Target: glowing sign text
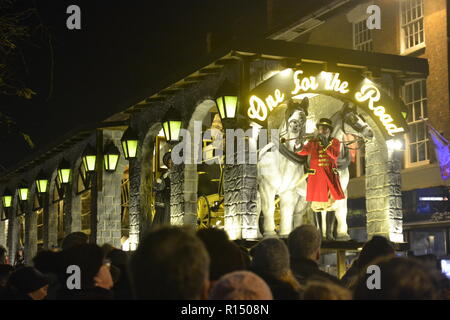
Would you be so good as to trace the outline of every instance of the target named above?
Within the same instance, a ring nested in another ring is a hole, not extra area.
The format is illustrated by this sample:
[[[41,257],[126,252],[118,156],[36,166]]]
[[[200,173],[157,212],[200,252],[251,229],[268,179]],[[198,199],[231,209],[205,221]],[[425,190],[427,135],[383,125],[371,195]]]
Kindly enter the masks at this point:
[[[274,92],[274,98],[271,94],[266,98],[266,102],[256,96],[251,96],[250,101],[250,106],[248,110],[248,114],[249,118],[258,120],[263,121],[267,118],[268,112],[268,108],[270,112],[275,108],[282,102],[284,101],[284,96],[278,88]]]
[[[317,89],[319,85],[315,76],[305,77],[304,76],[301,80],[299,76],[299,75],[303,74],[303,70],[296,70],[293,76],[295,85],[295,89],[291,92],[294,95],[298,94],[301,91],[315,90]]]
[[[364,102],[369,100],[368,105],[369,109],[372,110],[375,115],[379,118],[381,122],[389,133],[389,135],[394,136],[395,133],[404,132],[404,128],[399,128],[393,123],[393,119],[391,115],[386,113],[385,107],[381,106],[374,106],[374,103],[380,101],[380,91],[372,84],[366,84],[361,87],[360,91],[355,94],[355,99],[359,102]]]

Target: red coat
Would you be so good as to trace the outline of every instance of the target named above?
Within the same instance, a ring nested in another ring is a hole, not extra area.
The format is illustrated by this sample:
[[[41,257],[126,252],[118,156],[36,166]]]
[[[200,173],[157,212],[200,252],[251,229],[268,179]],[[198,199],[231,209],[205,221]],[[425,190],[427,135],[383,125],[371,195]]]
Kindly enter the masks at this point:
[[[311,155],[310,162],[310,171],[308,179],[306,201],[323,202],[328,202],[328,193],[330,192],[334,200],[344,199],[345,196],[340,184],[338,171],[337,170],[337,159],[340,153],[340,142],[337,138],[332,138],[328,146],[324,147],[321,142],[315,139],[309,141],[297,154],[305,156],[306,155]]]

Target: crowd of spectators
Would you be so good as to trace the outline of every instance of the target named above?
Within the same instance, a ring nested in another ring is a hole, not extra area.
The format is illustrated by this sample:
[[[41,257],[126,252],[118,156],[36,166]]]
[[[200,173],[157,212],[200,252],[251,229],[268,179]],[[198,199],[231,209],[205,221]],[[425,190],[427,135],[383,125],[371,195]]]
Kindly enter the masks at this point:
[[[219,229],[203,229],[196,232],[188,228],[165,226],[152,230],[142,238],[136,252],[126,252],[107,244],[101,247],[88,241],[88,236],[81,232],[70,233],[63,241],[59,250],[40,250],[32,260],[32,265],[26,266],[22,260],[13,266],[9,264],[6,249],[0,246],[0,300],[123,300],[136,299],[165,300],[332,300],[392,300],[407,299],[430,300],[447,300],[450,296],[449,280],[440,272],[436,258],[397,257],[391,243],[383,237],[375,236],[365,244],[357,258],[341,279],[321,270],[320,262],[321,252],[321,234],[314,225],[304,225],[293,229],[286,241],[276,238],[265,238],[249,249],[241,246],[230,240],[226,232]],[[373,273],[368,271],[374,265],[379,272],[379,279],[374,279]]]

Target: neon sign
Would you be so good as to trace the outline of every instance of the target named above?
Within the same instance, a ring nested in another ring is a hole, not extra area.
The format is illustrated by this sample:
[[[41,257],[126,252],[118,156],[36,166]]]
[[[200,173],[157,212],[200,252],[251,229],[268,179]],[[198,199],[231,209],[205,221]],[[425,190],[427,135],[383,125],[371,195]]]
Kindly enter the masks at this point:
[[[365,107],[375,118],[385,130],[386,136],[393,136],[398,133],[405,132],[406,123],[402,114],[405,110],[404,106],[399,100],[395,101],[386,94],[382,94],[382,91],[373,83],[353,72],[332,73],[323,71],[316,75],[312,75],[302,70],[297,70],[288,69],[268,79],[251,91],[249,100],[249,104],[246,114],[250,119],[263,125],[272,110],[276,108],[284,101],[296,95],[308,93],[322,93],[337,96],[343,96],[347,100],[352,100],[356,103]],[[388,113],[385,107],[388,104],[394,113]]]
[[[247,113],[250,119],[257,119],[261,121],[265,121],[268,115],[268,110],[271,111],[279,105],[284,99],[285,95],[281,93],[279,89],[275,89],[274,96],[270,95],[266,98],[266,102],[256,96],[252,96],[250,99],[250,106]]]
[[[293,75],[294,88],[291,92],[291,95],[296,95],[305,92],[314,91],[320,89],[326,91],[333,91],[338,93],[345,94],[349,92],[349,89],[347,89],[349,85],[348,81],[343,81],[339,79],[340,75],[339,73],[322,72],[319,76],[303,76],[303,70],[296,70]],[[276,88],[273,96],[269,94],[264,101],[264,100],[255,95],[251,95],[249,102],[250,105],[247,112],[250,119],[256,119],[260,121],[265,121],[270,111],[277,107],[280,103],[284,101],[285,94],[282,93],[280,89]]]
[[[366,84],[361,87],[360,91],[355,94],[355,99],[359,102],[364,102],[369,100],[368,104],[368,108],[373,111],[374,115],[378,117],[383,125],[386,129],[389,135],[394,136],[395,133],[404,132],[404,128],[399,128],[393,123],[393,119],[391,115],[386,113],[386,111],[384,107],[380,105],[375,107],[374,103],[379,101],[381,96],[379,89],[372,84]]]

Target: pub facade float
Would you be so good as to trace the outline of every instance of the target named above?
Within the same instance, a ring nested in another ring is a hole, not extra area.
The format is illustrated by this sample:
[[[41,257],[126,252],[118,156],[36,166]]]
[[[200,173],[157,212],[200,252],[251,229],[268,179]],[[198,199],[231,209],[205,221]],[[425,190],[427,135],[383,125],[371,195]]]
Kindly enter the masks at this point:
[[[399,160],[396,156],[397,137],[408,130],[405,119],[407,110],[399,98],[400,82],[398,77],[423,78],[428,75],[428,62],[423,59],[269,40],[235,42],[230,48],[214,53],[208,61],[202,61],[194,68],[173,75],[171,85],[157,92],[150,92],[147,98],[99,123],[76,130],[13,168],[1,177],[2,214],[0,243],[7,245],[11,256],[23,245],[28,262],[39,247],[48,248],[59,246],[64,235],[76,231],[85,231],[97,244],[108,243],[134,251],[141,235],[150,228],[158,205],[155,199],[156,185],[163,181],[170,184],[170,224],[224,228],[233,240],[255,240],[266,234],[284,236],[296,225],[317,219],[317,213],[312,214],[309,202],[305,201],[308,176],[308,161],[297,156],[294,148],[304,145],[315,132],[317,122],[323,117],[332,120],[333,135],[341,141],[341,150],[337,168],[343,191],[347,189],[349,150],[365,144],[366,156],[367,235],[383,235],[395,242],[403,242]],[[163,156],[186,144],[186,137],[193,140],[189,147],[192,154],[200,154],[200,162],[167,163]],[[337,239],[348,240],[346,217],[348,199],[340,199],[327,209],[337,214]],[[393,92],[387,94],[379,80],[371,76],[375,69],[396,85]],[[332,232],[326,233],[325,223],[318,222],[326,236],[333,237]],[[238,128],[253,134],[240,137]],[[194,142],[200,130],[201,144]],[[243,154],[236,146],[243,146]],[[324,222],[327,214],[322,212]]]

